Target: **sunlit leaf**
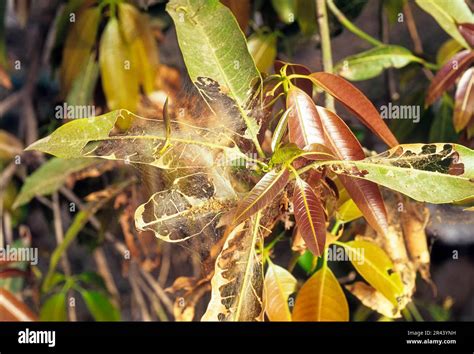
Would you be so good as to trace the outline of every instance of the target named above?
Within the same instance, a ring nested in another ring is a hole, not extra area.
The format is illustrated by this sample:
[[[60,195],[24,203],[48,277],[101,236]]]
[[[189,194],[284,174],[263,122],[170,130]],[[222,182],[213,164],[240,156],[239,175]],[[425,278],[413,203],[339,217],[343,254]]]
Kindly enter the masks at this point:
[[[328,266],[323,266],[320,270],[310,277],[302,287],[298,293],[292,315],[293,321],[349,321],[349,310],[347,300],[337,279]]]
[[[447,90],[454,84],[456,80],[463,72],[474,60],[474,51],[464,50],[453,57],[439,70],[429,86],[425,102],[426,105],[431,105],[435,101]]]
[[[81,290],[80,293],[89,311],[92,315],[96,321],[120,321],[120,313],[114,305],[110,301],[105,295],[98,291],[90,290]]]
[[[103,89],[107,99],[107,105],[110,110],[121,109],[136,110],[139,96],[139,87],[137,71],[138,68],[132,65],[132,54],[131,49],[123,37],[119,22],[116,17],[109,19],[103,33],[100,41],[99,54],[99,62]],[[128,120],[121,118],[117,123],[120,128],[124,129],[128,128],[131,122]]]
[[[288,304],[288,299],[291,294],[295,292],[297,283],[297,281],[293,275],[284,268],[273,263],[274,262],[269,261],[267,271],[265,275],[264,286],[264,301],[265,311],[270,321],[291,321],[291,315]]]
[[[236,209],[233,223],[238,224],[244,221],[257,212],[269,204],[287,184],[289,177],[289,171],[285,168],[283,168],[279,171],[272,170],[266,174],[239,203]]]
[[[37,317],[28,307],[13,294],[6,289],[0,288],[0,321],[36,321]]]
[[[388,225],[385,207],[378,186],[373,183],[368,181],[355,179],[344,176],[340,176],[341,181],[350,196],[363,214],[366,219],[371,226],[380,233],[384,233]],[[359,142],[341,118],[331,111],[319,106],[317,108],[328,141],[332,150],[337,157],[342,160],[363,160],[365,155]]]
[[[228,236],[221,252],[217,258],[215,266],[215,272],[211,282],[212,286],[211,298],[206,312],[202,318],[203,321],[248,321],[263,320],[263,306],[262,302],[263,282],[263,269],[260,255],[256,254],[256,247],[263,242],[260,223],[261,213],[257,213],[254,217],[235,227]]]
[[[317,144],[325,145],[325,139],[319,116],[317,112],[315,104],[311,97],[306,94],[303,90],[295,86],[288,91],[286,101],[286,106],[290,111],[288,120],[289,140],[290,142],[295,144],[302,149],[308,145],[316,143]]]
[[[465,47],[468,48],[468,45],[458,30],[456,23],[474,23],[474,15],[464,0],[416,0],[416,3],[425,11],[430,14],[447,33]]]
[[[364,94],[354,86],[345,80],[338,76],[333,74],[322,72],[318,72],[310,75],[309,77],[313,82],[316,85],[320,87],[338,100],[352,112],[375,134],[382,139],[385,143],[391,147],[397,145],[398,143],[396,139],[383,120],[374,106]]]
[[[345,58],[335,66],[334,70],[346,79],[354,81],[365,80],[378,76],[387,68],[401,68],[412,62],[420,62],[420,59],[413,55],[411,51],[403,47],[395,45],[386,45],[373,48],[363,52]]]
[[[418,201],[434,203],[448,203],[474,197],[474,154],[473,150],[454,144],[437,143],[439,144],[415,144],[401,145],[386,152],[360,161],[339,161],[331,164],[334,171],[374,182],[378,184],[400,192]]]
[[[66,301],[67,293],[61,292],[52,295],[45,301],[41,308],[40,315],[40,321],[67,321],[67,316]]]
[[[455,97],[455,101],[453,121],[456,132],[458,132],[464,129],[470,121],[474,114],[474,68],[470,68],[462,75],[457,86]]]
[[[353,199],[348,199],[338,208],[336,212],[337,214],[337,219],[345,223],[355,220],[363,216],[362,212],[360,210],[355,203]]]
[[[19,194],[16,199],[13,207],[16,208],[27,203],[36,196],[42,196],[51,194],[59,189],[63,185],[70,174],[79,171],[97,163],[97,160],[83,158],[66,160],[68,159],[53,158],[45,163],[29,176],[26,179]]]
[[[248,110],[249,98],[255,85],[259,83],[260,75],[248,50],[244,35],[240,29],[236,20],[229,9],[217,0],[199,0],[195,1],[179,0],[172,0],[167,5],[167,10],[173,19],[176,28],[179,45],[184,59],[189,76],[204,98],[208,99],[208,92],[213,88],[199,83],[201,78],[208,78],[220,84],[222,89],[237,107],[241,117],[245,122],[250,137],[255,141],[259,128],[255,119],[249,116]]]
[[[368,283],[386,297],[394,306],[398,306],[398,300],[403,294],[403,284],[399,274],[394,270],[394,266],[391,260],[381,248],[374,243],[366,241],[352,241],[342,244],[352,263],[356,269]]]
[[[296,222],[298,229],[308,248],[315,256],[320,256],[323,252],[326,241],[326,215],[322,203],[310,185],[300,178],[296,178],[295,187],[293,198],[294,211]]]

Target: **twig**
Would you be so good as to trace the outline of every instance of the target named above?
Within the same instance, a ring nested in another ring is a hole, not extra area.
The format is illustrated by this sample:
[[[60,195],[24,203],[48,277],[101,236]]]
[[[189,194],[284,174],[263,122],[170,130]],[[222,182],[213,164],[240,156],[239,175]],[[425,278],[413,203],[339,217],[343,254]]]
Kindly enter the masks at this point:
[[[12,229],[11,220],[11,216],[9,212],[8,211],[4,211],[3,216],[4,220],[3,221],[4,226],[5,244],[10,244],[10,246],[13,242]]]
[[[24,96],[28,94],[27,89],[26,91],[24,88],[11,94],[3,100],[0,103],[0,118],[2,118],[6,112],[10,111],[13,107],[17,106],[24,98]]]
[[[328,23],[328,19],[326,5],[326,0],[316,0],[317,11],[317,15],[319,26],[321,45],[322,56],[323,66],[324,71],[332,73],[333,69],[332,60],[331,47],[331,43]],[[330,110],[335,111],[334,98],[328,93],[326,93],[326,101],[325,99],[326,107]]]
[[[169,313],[173,314],[173,304],[163,289],[158,283],[149,273],[145,271],[141,268],[139,268],[139,270],[142,276],[148,283],[157,295]]]
[[[138,275],[137,266],[135,263],[132,263],[128,276],[128,279],[131,286],[134,297],[137,303],[141,313],[141,319],[144,321],[151,321],[151,317],[149,312],[145,301],[138,285],[137,282]]]
[[[57,244],[60,245],[64,240],[63,225],[62,225],[59,199],[57,191],[52,196],[52,202],[53,212],[54,224],[56,239]],[[64,272],[67,276],[71,276],[71,269],[69,261],[67,255],[66,250],[61,257],[61,262]],[[75,307],[67,305],[68,313],[70,321],[77,321],[77,315],[76,317]],[[68,292],[68,300],[72,295],[71,289]]]
[[[406,22],[410,37],[411,37],[414,47],[414,52],[418,55],[422,55],[423,53],[422,41],[421,40],[418,33],[412,11],[408,1],[404,3],[403,7],[403,11],[406,17]]]
[[[388,68],[385,72],[385,78],[388,85],[388,92],[389,100],[393,101],[397,101],[401,95],[398,92],[395,78],[395,74],[393,68]],[[383,44],[389,44],[389,25],[387,17],[385,14],[384,7],[382,1],[379,4],[379,15],[380,33],[382,40]]]
[[[161,258],[160,270],[158,278],[158,282],[163,286],[166,286],[166,282],[168,277],[170,266],[170,248],[168,243],[162,243],[163,249],[163,254]]]
[[[157,296],[149,287],[141,277],[139,277],[138,279],[137,277],[137,282],[143,292],[148,298],[151,303],[154,310],[158,316],[160,320],[160,321],[165,322],[169,321],[168,317],[167,317],[166,313],[161,305],[159,300]]]
[[[104,280],[108,292],[112,295],[118,305],[120,301],[120,295],[117,288],[112,275],[108,266],[107,259],[104,252],[102,248],[96,248],[93,254],[94,260],[97,266],[98,272]]]

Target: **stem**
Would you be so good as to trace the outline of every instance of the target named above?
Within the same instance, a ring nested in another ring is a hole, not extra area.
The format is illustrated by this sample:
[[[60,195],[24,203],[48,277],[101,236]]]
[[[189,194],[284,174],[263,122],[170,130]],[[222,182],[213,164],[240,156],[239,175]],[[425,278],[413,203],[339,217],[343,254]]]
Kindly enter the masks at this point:
[[[356,26],[349,20],[345,16],[334,4],[333,0],[327,0],[327,4],[330,10],[344,27],[356,35],[360,38],[375,46],[379,46],[383,45],[383,43],[366,33]]]
[[[317,15],[318,21],[321,40],[321,47],[322,53],[323,67],[324,71],[331,73],[333,72],[331,48],[330,36],[328,22],[328,18],[326,6],[326,0],[316,0],[317,10]],[[326,97],[325,102],[326,108],[335,112],[334,99],[330,94],[326,92]]]

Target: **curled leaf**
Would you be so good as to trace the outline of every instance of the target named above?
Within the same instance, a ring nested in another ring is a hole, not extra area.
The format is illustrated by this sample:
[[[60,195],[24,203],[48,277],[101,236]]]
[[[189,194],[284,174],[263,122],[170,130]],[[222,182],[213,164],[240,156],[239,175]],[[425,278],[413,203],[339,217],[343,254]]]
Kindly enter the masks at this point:
[[[457,132],[461,131],[467,126],[471,119],[474,115],[474,68],[470,68],[464,72],[459,81],[457,87],[455,95],[455,102],[453,120],[454,127]]]

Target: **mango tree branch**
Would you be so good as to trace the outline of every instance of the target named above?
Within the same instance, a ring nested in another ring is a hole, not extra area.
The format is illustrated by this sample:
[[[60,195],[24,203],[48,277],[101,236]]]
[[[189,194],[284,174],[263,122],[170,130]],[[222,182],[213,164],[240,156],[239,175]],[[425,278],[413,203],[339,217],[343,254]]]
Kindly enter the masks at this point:
[[[321,45],[323,63],[323,67],[324,71],[332,73],[333,71],[330,37],[327,12],[326,5],[326,0],[316,0],[318,22],[319,26]],[[335,111],[334,98],[328,93],[326,93],[325,105],[330,111]]]

